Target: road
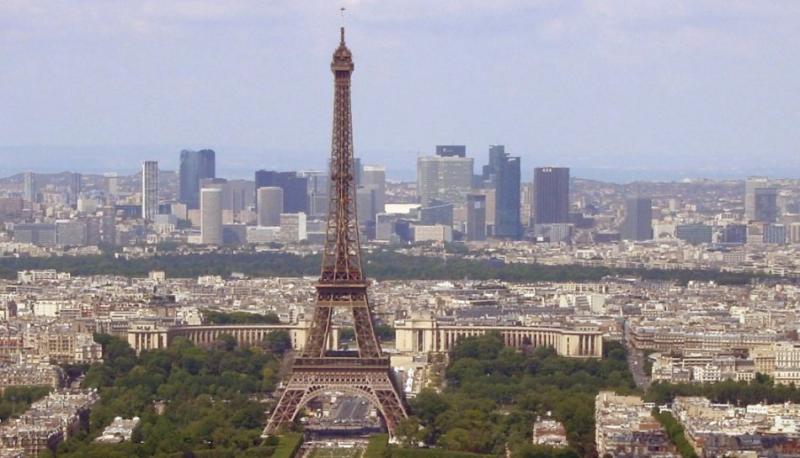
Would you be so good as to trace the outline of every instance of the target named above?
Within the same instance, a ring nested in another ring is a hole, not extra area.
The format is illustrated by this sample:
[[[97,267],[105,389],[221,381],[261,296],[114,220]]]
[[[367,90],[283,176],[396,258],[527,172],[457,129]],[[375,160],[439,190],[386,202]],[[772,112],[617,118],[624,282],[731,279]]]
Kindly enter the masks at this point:
[[[645,391],[651,385],[651,378],[645,374],[644,369],[645,357],[643,351],[634,348],[628,336],[628,327],[626,322],[623,340],[628,353],[628,365],[637,386]]]
[[[644,369],[644,363],[645,359],[644,352],[628,347],[628,365],[638,388],[645,389],[649,388],[651,382],[650,377],[645,374]]]

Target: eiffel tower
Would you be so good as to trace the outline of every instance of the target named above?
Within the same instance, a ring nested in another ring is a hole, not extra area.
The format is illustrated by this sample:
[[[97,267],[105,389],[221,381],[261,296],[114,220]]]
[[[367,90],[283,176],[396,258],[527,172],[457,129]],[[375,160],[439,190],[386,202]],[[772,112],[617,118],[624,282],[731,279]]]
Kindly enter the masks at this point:
[[[294,360],[291,377],[264,431],[264,436],[273,434],[294,421],[298,413],[309,401],[326,392],[342,392],[366,399],[379,411],[392,438],[399,422],[408,416],[392,375],[389,358],[383,355],[373,325],[373,318],[367,295],[367,283],[362,270],[356,208],[350,86],[352,73],[354,68],[351,51],[346,47],[344,31],[342,26],[340,44],[334,53],[331,65],[335,84],[331,161],[330,166],[331,188],[325,245],[322,257],[321,275],[316,287],[316,304],[306,343],[301,355]],[[357,351],[344,351],[328,350],[333,312],[337,307],[352,310]]]

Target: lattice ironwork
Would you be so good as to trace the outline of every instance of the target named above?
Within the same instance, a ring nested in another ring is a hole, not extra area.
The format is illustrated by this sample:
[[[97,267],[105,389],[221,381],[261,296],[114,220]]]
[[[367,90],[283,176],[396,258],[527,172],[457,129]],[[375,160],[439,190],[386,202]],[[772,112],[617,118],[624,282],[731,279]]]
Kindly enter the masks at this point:
[[[301,357],[294,361],[291,377],[264,431],[265,435],[274,433],[284,426],[293,422],[301,408],[313,398],[327,391],[340,391],[362,396],[374,405],[381,414],[391,436],[400,420],[407,416],[402,398],[393,381],[389,359],[382,354],[379,341],[374,331],[373,318],[367,295],[367,282],[362,269],[359,234],[356,212],[356,198],[350,90],[353,65],[352,54],[345,44],[344,31],[342,27],[340,44],[333,54],[331,69],[334,75],[334,105],[330,171],[331,187],[325,246],[322,257],[321,275],[316,288],[316,304],[306,343]],[[346,308],[352,311],[357,350],[355,356],[345,355],[327,350],[331,332],[331,320],[335,308]]]

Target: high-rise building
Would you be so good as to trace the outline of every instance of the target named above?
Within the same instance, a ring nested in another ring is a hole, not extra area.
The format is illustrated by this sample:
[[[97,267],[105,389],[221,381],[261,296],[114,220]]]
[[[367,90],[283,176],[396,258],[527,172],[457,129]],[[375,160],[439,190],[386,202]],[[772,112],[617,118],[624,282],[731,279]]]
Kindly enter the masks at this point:
[[[777,198],[778,192],[776,187],[758,187],[753,190],[754,211],[753,220],[754,221],[769,223],[773,223],[777,221],[779,214],[779,210],[777,202]]]
[[[786,242],[792,244],[800,244],[800,222],[795,222],[789,224],[787,228],[786,238]]]
[[[482,180],[482,186],[491,188],[495,187],[497,180],[497,174],[501,163],[506,155],[504,145],[490,145],[489,150],[489,163],[483,167],[481,176]]]
[[[429,206],[420,208],[419,213],[419,220],[422,225],[443,225],[452,226],[454,222],[454,208],[453,203],[437,201],[432,201]]]
[[[80,194],[82,190],[82,175],[79,173],[73,173],[70,175],[69,190],[69,202],[74,209],[77,205],[77,201]]]
[[[119,178],[117,172],[108,172],[104,174],[106,187],[107,203],[112,204],[116,199],[116,197],[119,193]]]
[[[482,241],[486,239],[486,196],[482,194],[469,194],[467,199],[466,239],[469,241]]]
[[[712,226],[701,224],[685,224],[676,226],[676,238],[683,240],[693,245],[708,244],[712,243],[713,231]]]
[[[33,172],[25,172],[23,178],[23,200],[29,202],[36,202],[37,198],[37,194],[36,177]]]
[[[745,244],[747,240],[747,225],[741,224],[728,224],[723,231],[723,242],[730,244]]]
[[[254,207],[255,203],[255,185],[253,181],[249,180],[236,179],[234,180],[228,180],[227,186],[228,186],[230,197],[230,209],[234,212],[240,212]]]
[[[325,217],[328,213],[328,206],[330,183],[330,176],[323,172],[319,171],[300,171],[297,175],[307,179],[308,187],[308,202],[309,216],[316,217]]]
[[[215,151],[208,149],[198,150],[200,151],[188,150],[184,150],[180,152],[179,193],[179,200],[187,204],[187,208],[192,209],[197,209],[199,205],[200,193],[200,183],[202,179],[209,178],[215,178]]]
[[[521,181],[519,157],[512,157],[506,153],[502,145],[491,145],[490,150],[490,175],[495,177],[495,223],[493,236],[501,238],[519,239],[522,234],[522,226],[520,220],[520,189]]]
[[[375,215],[378,213],[383,213],[385,209],[386,181],[386,174],[385,167],[381,166],[364,165],[362,173],[361,187],[374,191],[374,207],[369,221],[375,221]]]
[[[459,157],[427,156],[418,158],[417,163],[417,189],[422,205],[427,206],[434,200],[448,202],[458,206],[463,206],[466,202],[466,195],[471,191],[473,171],[473,158]]]
[[[532,224],[533,206],[533,184],[529,182],[521,184],[520,209],[520,217],[521,223],[525,226],[529,226]]]
[[[146,220],[151,222],[155,220],[155,216],[158,214],[159,192],[158,176],[159,172],[157,161],[145,161],[142,165],[142,217]]]
[[[201,238],[201,243],[213,245],[223,245],[222,204],[222,190],[217,188],[205,188],[201,190],[200,200]]]
[[[466,145],[436,145],[436,155],[443,157],[466,157]]]
[[[535,224],[542,224],[565,223],[569,222],[569,168],[561,167],[542,167],[534,169],[534,216]]]
[[[283,212],[284,193],[282,188],[278,187],[262,187],[257,189],[257,202],[258,226],[280,226],[280,216]]]
[[[225,210],[231,210],[232,201],[231,196],[230,189],[228,185],[228,180],[223,178],[205,178],[200,180],[200,190],[207,189],[219,189],[221,192],[221,207],[224,215]],[[223,216],[223,225],[225,222]]]
[[[756,205],[755,200],[756,189],[761,188],[766,188],[770,186],[769,179],[765,177],[748,177],[745,182],[745,199],[744,203],[745,211],[745,221],[757,221],[756,216]]]
[[[20,243],[27,243],[39,246],[56,246],[56,224],[32,223],[14,224],[14,241]]]
[[[61,246],[82,246],[86,245],[87,239],[87,225],[85,221],[79,220],[58,220],[55,222],[56,238],[56,245]]]
[[[371,221],[375,222],[377,194],[375,189],[371,188],[360,187],[356,191],[356,214],[358,223],[363,225]]]
[[[766,224],[764,228],[764,237],[763,239],[764,243],[773,244],[785,244],[787,240],[787,226],[782,224]]]
[[[637,197],[626,199],[625,206],[625,216],[621,233],[622,238],[626,240],[637,241],[650,240],[653,238],[652,223],[652,201],[648,198]]]
[[[308,178],[303,176],[298,176],[297,172],[282,172],[262,170],[255,171],[255,188],[258,189],[262,187],[279,187],[283,189],[284,207],[284,212],[289,213],[307,212],[308,208]]]
[[[280,215],[280,240],[285,243],[290,243],[305,240],[307,239],[307,219],[305,213],[300,212],[298,213],[284,213]]]
[[[101,208],[102,213],[100,225],[100,233],[99,235],[101,243],[109,245],[116,245],[116,213],[113,206],[107,206]]]

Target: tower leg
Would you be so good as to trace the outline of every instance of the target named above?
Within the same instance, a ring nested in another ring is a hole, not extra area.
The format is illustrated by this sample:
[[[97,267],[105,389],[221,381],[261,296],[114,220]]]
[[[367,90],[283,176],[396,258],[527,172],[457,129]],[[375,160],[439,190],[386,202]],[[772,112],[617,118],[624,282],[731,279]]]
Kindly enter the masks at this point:
[[[329,372],[325,370],[293,374],[262,434],[262,438],[275,434],[292,423],[301,409],[313,399],[327,392],[338,391],[366,399],[380,412],[390,437],[394,437],[397,426],[407,415],[403,402],[393,382],[389,371],[383,372],[366,371],[362,372]]]

